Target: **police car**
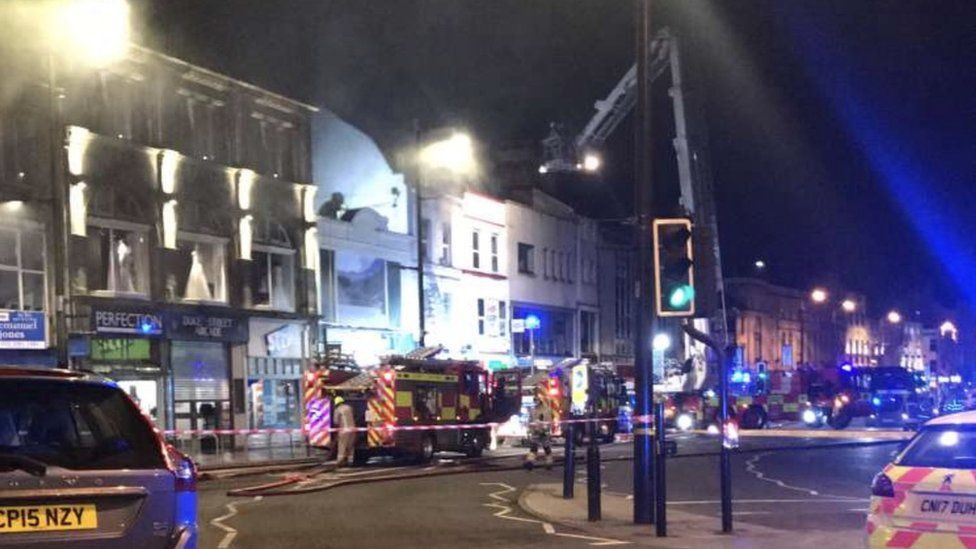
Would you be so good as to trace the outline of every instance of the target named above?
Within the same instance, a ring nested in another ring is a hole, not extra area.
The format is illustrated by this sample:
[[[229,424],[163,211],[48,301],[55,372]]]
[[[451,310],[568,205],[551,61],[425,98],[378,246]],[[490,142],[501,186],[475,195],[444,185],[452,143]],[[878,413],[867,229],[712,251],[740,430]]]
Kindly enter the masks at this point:
[[[871,488],[871,500],[866,527],[868,547],[976,547],[976,410],[939,417],[927,422],[890,464],[874,478]]]

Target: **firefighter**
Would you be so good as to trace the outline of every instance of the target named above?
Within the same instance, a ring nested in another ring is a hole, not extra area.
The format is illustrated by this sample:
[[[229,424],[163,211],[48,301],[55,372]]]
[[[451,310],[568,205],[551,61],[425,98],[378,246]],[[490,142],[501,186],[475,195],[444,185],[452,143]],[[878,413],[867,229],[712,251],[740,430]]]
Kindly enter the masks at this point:
[[[335,423],[338,430],[337,456],[336,467],[342,467],[351,466],[353,459],[356,437],[355,424],[352,407],[348,404],[342,396],[337,396],[334,401],[335,409],[334,413]]]
[[[551,441],[551,436],[553,416],[551,407],[548,399],[537,400],[532,416],[529,431],[529,450],[524,459],[523,466],[528,470],[532,470],[538,457],[539,446],[542,446],[544,453],[544,462],[547,469],[551,469],[553,463]]]

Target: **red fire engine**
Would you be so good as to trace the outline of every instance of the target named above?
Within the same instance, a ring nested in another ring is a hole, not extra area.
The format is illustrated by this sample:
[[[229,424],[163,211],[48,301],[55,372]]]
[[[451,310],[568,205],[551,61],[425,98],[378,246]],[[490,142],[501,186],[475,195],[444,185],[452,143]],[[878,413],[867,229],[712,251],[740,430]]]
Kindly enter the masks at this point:
[[[591,364],[581,359],[570,359],[562,362],[551,370],[528,374],[521,370],[512,370],[496,373],[496,387],[508,387],[521,393],[521,404],[517,414],[502,418],[506,421],[499,427],[499,436],[520,439],[525,439],[528,429],[528,422],[537,403],[544,402],[551,408],[553,423],[552,436],[563,437],[565,421],[595,417],[598,421],[599,436],[602,441],[612,442],[619,429],[618,418],[621,407],[627,404],[627,396],[623,378],[619,377],[611,365]],[[596,397],[592,408],[588,407],[584,410],[573,410],[572,400],[571,372],[573,367],[582,364],[586,366],[588,383],[594,388],[587,393]],[[573,432],[578,441],[582,441],[588,431],[578,427]]]
[[[730,417],[734,418],[740,427],[746,429],[762,429],[774,421],[795,421],[802,420],[808,423],[819,423],[826,420],[816,413],[811,422],[811,414],[831,404],[833,397],[829,384],[823,382],[826,372],[807,368],[793,371],[767,369],[736,369],[731,372],[729,382]],[[718,396],[714,388],[698,393],[678,393],[670,396],[665,408],[669,424],[683,430],[719,425],[717,420],[719,408]]]
[[[308,410],[309,439],[317,446],[332,449],[336,443],[335,435],[317,435],[331,425],[333,399],[340,395],[352,406],[357,427],[363,429],[357,435],[355,461],[362,462],[375,455],[404,455],[428,462],[436,451],[456,451],[479,457],[490,441],[490,429],[486,424],[496,419],[489,381],[489,372],[479,363],[471,361],[445,360],[432,358],[440,348],[418,350],[405,356],[395,356],[388,359],[379,367],[337,383],[326,382]]]

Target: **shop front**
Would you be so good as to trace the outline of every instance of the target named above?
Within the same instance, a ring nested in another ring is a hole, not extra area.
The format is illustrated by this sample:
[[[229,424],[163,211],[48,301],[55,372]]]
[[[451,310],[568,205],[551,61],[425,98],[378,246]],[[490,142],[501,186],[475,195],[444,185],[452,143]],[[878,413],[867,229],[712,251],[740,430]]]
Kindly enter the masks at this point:
[[[174,428],[179,431],[188,430],[231,429],[234,425],[234,415],[242,406],[242,395],[234,394],[231,384],[232,359],[235,348],[246,344],[248,337],[248,328],[246,319],[226,310],[214,308],[196,308],[188,310],[172,310],[166,316],[166,336],[168,340],[171,391]]]
[[[248,427],[252,429],[298,429],[301,425],[302,375],[306,368],[305,363],[310,355],[309,350],[308,328],[306,322],[252,317],[250,321],[250,333],[247,362],[247,404]]]
[[[91,316],[91,326],[94,332],[83,354],[74,358],[85,368],[105,376],[117,382],[133,399],[144,413],[151,417],[158,427],[170,424],[167,408],[165,375],[161,360],[163,329],[162,313],[147,305],[143,306],[93,306]]]
[[[0,364],[7,365],[42,366],[56,366],[56,354],[48,346],[48,335],[46,314],[42,311],[0,310]]]

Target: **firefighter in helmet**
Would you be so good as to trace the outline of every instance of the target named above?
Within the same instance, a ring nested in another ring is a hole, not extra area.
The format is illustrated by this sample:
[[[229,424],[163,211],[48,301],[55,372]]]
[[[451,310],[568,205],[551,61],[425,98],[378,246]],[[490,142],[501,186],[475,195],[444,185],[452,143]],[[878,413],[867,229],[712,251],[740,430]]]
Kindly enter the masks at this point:
[[[337,396],[334,400],[335,409],[334,413],[335,423],[338,430],[337,460],[336,467],[346,467],[351,465],[354,457],[356,436],[355,424],[352,407],[345,400],[342,396]]]
[[[535,406],[531,416],[529,428],[529,450],[524,459],[523,466],[529,470],[533,468],[538,457],[539,446],[542,446],[544,453],[544,463],[547,469],[551,468],[553,462],[551,440],[553,415],[551,405],[548,399],[540,399],[537,395]]]

